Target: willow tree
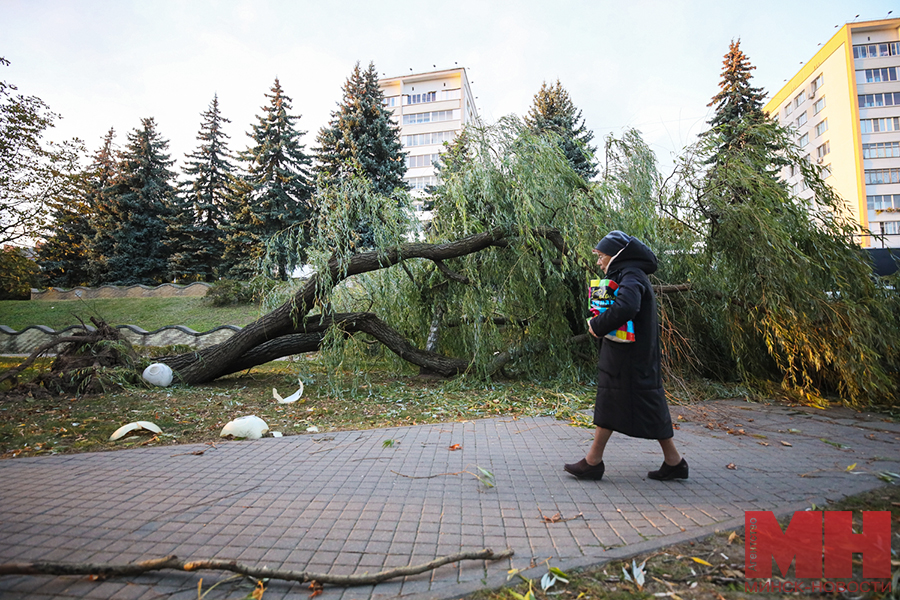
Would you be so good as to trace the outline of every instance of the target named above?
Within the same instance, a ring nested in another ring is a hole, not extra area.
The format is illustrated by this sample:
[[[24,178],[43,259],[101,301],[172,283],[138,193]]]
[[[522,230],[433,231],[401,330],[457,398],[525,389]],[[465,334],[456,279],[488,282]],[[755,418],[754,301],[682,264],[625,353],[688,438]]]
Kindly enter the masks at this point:
[[[708,372],[731,373],[747,382],[780,381],[783,388],[819,403],[824,394],[835,394],[855,404],[896,399],[900,358],[895,340],[900,339],[897,292],[872,276],[872,268],[854,240],[857,231],[844,201],[824,182],[820,167],[810,164],[794,144],[790,132],[770,121],[745,120],[729,124],[729,134],[739,133],[744,142],[740,147],[723,143],[724,132],[715,131],[701,138],[683,172],[684,193],[679,213],[683,223],[692,223],[703,245],[683,257],[692,286],[693,303],[684,305],[682,330],[690,336]],[[772,165],[793,164],[812,191],[812,197],[796,196]],[[776,156],[770,148],[780,148]]]
[[[469,130],[469,160],[446,172],[441,186],[435,191],[435,219],[425,242],[408,242],[401,197],[380,195],[362,176],[318,191],[315,202],[332,209],[320,212],[315,249],[311,254],[316,272],[289,300],[224,343],[190,354],[166,359],[187,383],[203,381],[283,355],[320,349],[341,352],[339,340],[348,335],[370,335],[387,346],[404,360],[444,375],[468,372],[486,376],[501,369],[536,376],[583,376],[592,350],[587,334],[573,335],[565,313],[586,310],[586,285],[594,267],[589,255],[598,238],[623,221],[615,207],[625,202],[618,187],[591,186],[573,168],[557,145],[551,139],[533,134],[516,119],[507,118],[494,127]],[[360,253],[347,233],[357,218],[372,219],[375,250]],[[564,284],[568,272],[579,271],[584,292],[574,299]],[[441,338],[432,350],[425,348],[437,316]],[[643,218],[656,218],[652,209]]]

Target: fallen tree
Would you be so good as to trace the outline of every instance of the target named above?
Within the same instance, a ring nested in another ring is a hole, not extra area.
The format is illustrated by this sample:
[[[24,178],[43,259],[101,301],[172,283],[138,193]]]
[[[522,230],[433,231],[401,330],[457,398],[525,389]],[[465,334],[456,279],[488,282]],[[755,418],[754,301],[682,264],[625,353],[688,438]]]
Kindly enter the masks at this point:
[[[512,236],[499,228],[489,231],[470,235],[454,241],[439,244],[409,243],[390,250],[365,252],[352,255],[346,262],[334,257],[328,261],[326,274],[314,273],[290,300],[246,327],[226,341],[207,348],[160,359],[175,371],[180,381],[189,384],[203,383],[283,356],[318,350],[328,326],[343,325],[348,332],[361,331],[372,335],[405,360],[439,374],[449,376],[466,371],[472,360],[448,357],[432,351],[418,349],[395,330],[370,313],[354,313],[310,318],[309,313],[315,308],[327,304],[328,295],[338,283],[352,276],[387,268],[414,259],[431,260],[443,274],[449,271],[442,261],[477,253],[493,246],[500,246]],[[566,247],[560,232],[554,229],[545,228],[532,231],[533,235],[550,241],[560,254],[565,254]],[[511,359],[517,352],[511,351],[506,358]],[[498,362],[496,370],[504,366]]]

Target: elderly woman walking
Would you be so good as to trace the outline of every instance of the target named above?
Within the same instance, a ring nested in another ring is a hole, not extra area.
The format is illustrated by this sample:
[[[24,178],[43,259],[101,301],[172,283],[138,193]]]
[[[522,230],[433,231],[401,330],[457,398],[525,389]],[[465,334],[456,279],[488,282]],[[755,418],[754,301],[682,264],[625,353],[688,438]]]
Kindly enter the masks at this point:
[[[593,442],[585,457],[575,464],[566,464],[563,468],[577,478],[600,480],[605,470],[603,459],[605,447],[613,431],[633,437],[658,440],[663,452],[664,462],[658,470],[648,472],[648,477],[657,480],[688,479],[689,466],[676,449],[673,428],[662,383],[657,306],[655,295],[648,276],[657,270],[657,258],[649,248],[639,240],[620,231],[612,231],[599,242],[594,250],[598,264],[607,276],[610,295],[607,308],[589,321],[590,334],[601,340],[598,369],[598,386],[593,421],[596,428]]]

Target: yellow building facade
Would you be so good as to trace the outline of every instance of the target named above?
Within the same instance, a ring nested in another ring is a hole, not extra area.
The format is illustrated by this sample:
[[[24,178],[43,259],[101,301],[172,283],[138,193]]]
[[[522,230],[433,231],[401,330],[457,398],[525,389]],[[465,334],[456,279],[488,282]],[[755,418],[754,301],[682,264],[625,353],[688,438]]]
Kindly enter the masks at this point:
[[[900,76],[900,18],[845,24],[767,104],[764,110],[782,124],[794,128],[797,144],[807,152],[808,160],[824,167],[825,181],[847,202],[849,214],[860,227],[860,245],[900,248]],[[812,192],[805,189],[798,173],[784,172],[784,177],[800,196],[812,196]],[[884,235],[884,239],[876,239],[870,234]]]

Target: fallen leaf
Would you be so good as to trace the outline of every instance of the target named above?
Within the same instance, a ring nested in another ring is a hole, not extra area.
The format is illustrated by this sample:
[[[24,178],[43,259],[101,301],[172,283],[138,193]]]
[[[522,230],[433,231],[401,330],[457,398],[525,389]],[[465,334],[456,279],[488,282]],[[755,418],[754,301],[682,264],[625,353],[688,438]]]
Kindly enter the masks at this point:
[[[792,444],[788,442],[784,441],[781,441],[781,443],[783,446],[792,447]]]
[[[767,442],[756,442],[760,445],[767,446],[771,445]]]
[[[701,564],[705,566],[713,566],[712,564],[702,559],[695,557],[691,557],[691,559],[697,563]]]
[[[730,464],[726,465],[726,468],[732,470],[736,470],[737,468],[735,464],[733,463],[728,463]]]
[[[457,444],[459,443],[451,445],[448,449],[451,451],[454,451],[459,450],[462,448],[461,444]]]
[[[847,472],[854,471],[852,470],[856,467],[857,463],[853,463],[853,464],[848,466],[846,469]]]
[[[731,532],[731,533],[728,538],[727,542],[730,544],[737,539],[739,539],[739,537],[736,532]]]

